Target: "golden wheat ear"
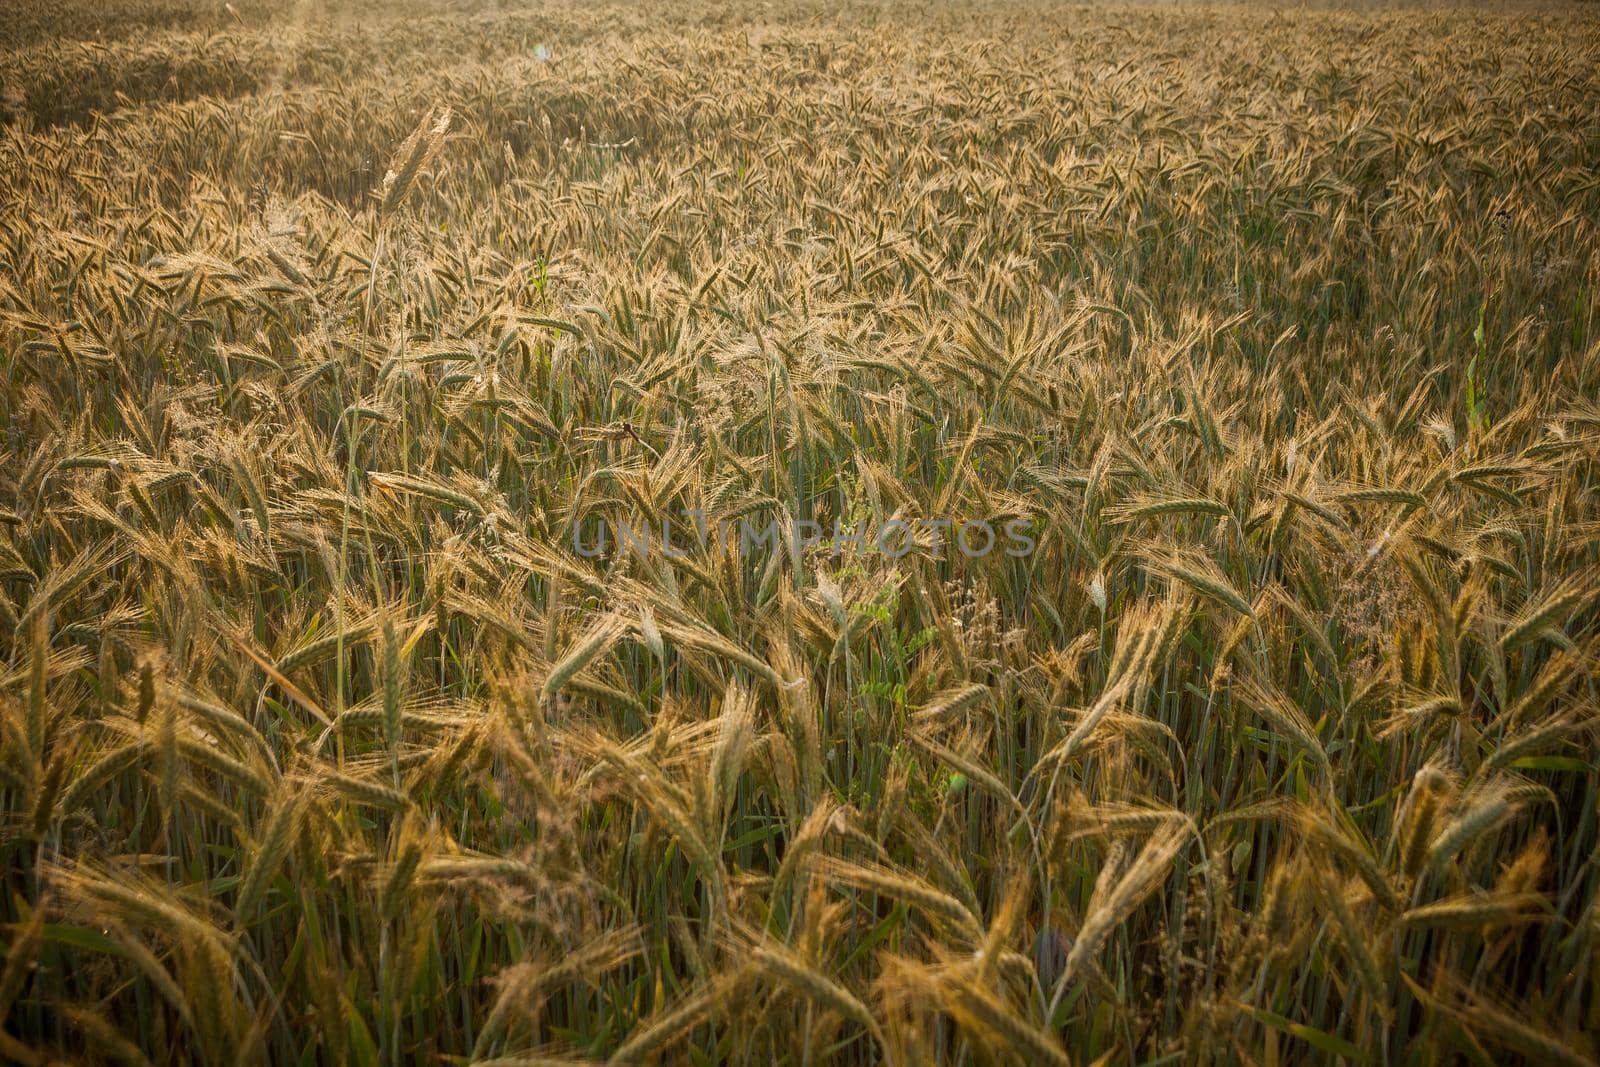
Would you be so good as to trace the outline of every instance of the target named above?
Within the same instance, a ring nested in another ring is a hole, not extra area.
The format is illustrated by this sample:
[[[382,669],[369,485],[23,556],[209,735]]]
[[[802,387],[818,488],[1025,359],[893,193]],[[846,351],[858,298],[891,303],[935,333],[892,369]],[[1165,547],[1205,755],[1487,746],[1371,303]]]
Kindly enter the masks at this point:
[[[421,172],[431,164],[441,150],[453,118],[452,108],[447,107],[435,107],[426,112],[417,127],[399,147],[391,161],[380,188],[376,194],[380,199],[380,214],[388,214],[398,207],[414,190]]]

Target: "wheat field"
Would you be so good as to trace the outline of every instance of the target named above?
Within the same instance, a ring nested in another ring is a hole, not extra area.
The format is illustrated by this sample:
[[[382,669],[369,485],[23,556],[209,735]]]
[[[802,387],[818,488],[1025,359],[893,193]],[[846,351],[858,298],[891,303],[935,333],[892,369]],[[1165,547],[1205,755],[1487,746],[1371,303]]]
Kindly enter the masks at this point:
[[[1600,7],[1070,5],[1009,0],[554,5],[483,0],[17,0],[0,13],[0,1055],[21,1064],[978,1064],[1595,1063],[1600,1019],[1600,298]]]

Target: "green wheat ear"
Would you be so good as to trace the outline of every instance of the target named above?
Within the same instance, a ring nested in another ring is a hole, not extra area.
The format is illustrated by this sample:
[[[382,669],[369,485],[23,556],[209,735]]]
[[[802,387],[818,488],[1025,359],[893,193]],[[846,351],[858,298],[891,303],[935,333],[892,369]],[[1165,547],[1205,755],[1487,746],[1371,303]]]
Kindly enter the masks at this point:
[[[1488,427],[1488,419],[1483,407],[1482,385],[1479,377],[1483,373],[1482,365],[1486,360],[1485,328],[1484,323],[1487,300],[1479,304],[1476,323],[1472,336],[1474,348],[1466,372],[1465,380],[1467,416],[1469,428],[1485,431]]]

